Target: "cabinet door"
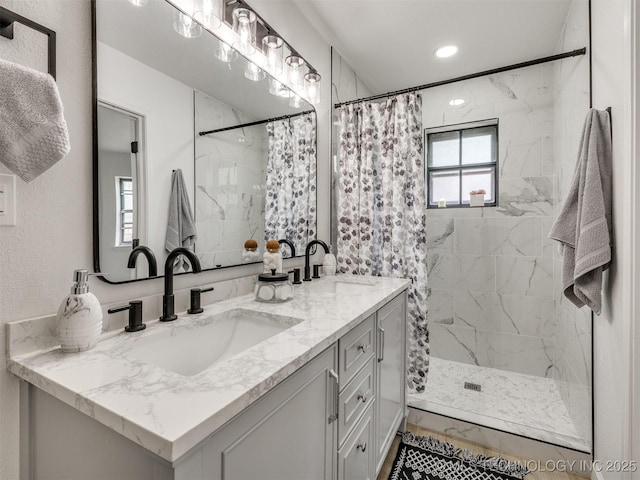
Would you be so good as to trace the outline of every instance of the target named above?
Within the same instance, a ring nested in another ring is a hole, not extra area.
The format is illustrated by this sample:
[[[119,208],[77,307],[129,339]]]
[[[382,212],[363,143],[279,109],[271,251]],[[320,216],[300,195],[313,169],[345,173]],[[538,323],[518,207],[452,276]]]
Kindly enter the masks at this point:
[[[338,480],[375,480],[374,463],[376,450],[375,449],[375,440],[374,429],[372,423],[372,419],[374,403],[365,413],[353,430],[338,453]]]
[[[377,451],[376,473],[380,470],[398,428],[405,415],[406,379],[405,369],[406,361],[406,349],[405,345],[406,333],[406,294],[403,293],[392,300],[377,312],[377,325],[378,329],[377,354],[378,366],[377,370],[376,423],[376,444]]]
[[[337,430],[336,423],[330,416],[336,413],[338,387],[331,373],[336,367],[336,348],[331,347],[216,432],[213,437],[205,442],[201,449],[184,462],[183,469],[177,467],[177,471],[193,472],[193,466],[202,465],[202,472],[195,476],[208,479],[239,480],[334,479],[336,468],[335,459]]]

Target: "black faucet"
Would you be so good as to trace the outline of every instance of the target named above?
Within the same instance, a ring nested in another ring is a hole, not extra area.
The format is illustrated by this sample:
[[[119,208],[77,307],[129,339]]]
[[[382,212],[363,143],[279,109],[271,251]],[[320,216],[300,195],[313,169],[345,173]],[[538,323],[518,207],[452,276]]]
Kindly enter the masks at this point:
[[[296,256],[296,252],[294,244],[289,240],[287,239],[282,239],[278,240],[278,241],[281,246],[283,243],[288,245],[290,249],[291,255],[289,258],[293,258]]]
[[[157,276],[157,263],[156,258],[153,252],[149,247],[136,245],[130,253],[127,266],[128,268],[132,269],[136,267],[136,260],[139,254],[143,254],[147,259],[149,266],[149,276],[153,277]]]
[[[201,272],[201,265],[198,258],[196,256],[191,250],[183,247],[178,247],[171,251],[167,257],[165,263],[164,286],[163,305],[162,316],[160,317],[160,321],[172,321],[178,318],[176,314],[175,316],[174,309],[173,280],[175,259],[180,255],[184,255],[191,265],[194,274]]]
[[[305,250],[305,259],[304,276],[303,281],[311,281],[311,270],[309,262],[310,262],[310,255],[311,247],[316,244],[322,246],[326,255],[330,252],[329,248],[325,242],[316,239],[308,243]]]

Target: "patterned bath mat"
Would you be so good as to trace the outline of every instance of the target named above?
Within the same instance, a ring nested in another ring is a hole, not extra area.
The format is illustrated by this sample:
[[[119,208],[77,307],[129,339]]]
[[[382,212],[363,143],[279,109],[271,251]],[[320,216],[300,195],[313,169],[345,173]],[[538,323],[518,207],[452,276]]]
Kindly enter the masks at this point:
[[[522,480],[529,470],[517,462],[511,462],[500,457],[489,457],[474,454],[466,450],[458,448],[449,443],[438,440],[432,437],[415,436],[407,431],[403,436],[388,480]]]

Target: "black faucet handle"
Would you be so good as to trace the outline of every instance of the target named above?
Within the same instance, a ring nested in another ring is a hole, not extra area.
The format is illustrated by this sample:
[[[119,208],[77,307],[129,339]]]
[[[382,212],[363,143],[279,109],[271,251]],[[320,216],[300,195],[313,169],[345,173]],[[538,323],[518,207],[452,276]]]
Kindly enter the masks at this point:
[[[214,290],[214,287],[210,287],[205,289],[197,288],[192,288],[190,291],[190,307],[186,312],[190,314],[195,314],[202,313],[203,309],[201,306],[201,293],[209,292]]]
[[[302,283],[301,278],[301,269],[299,268],[295,268],[287,273],[289,273],[289,274],[293,273],[294,277],[293,284],[300,284]]]
[[[319,268],[322,266],[319,264],[314,264],[313,267],[313,273],[312,278],[316,279],[320,278],[319,272]]]
[[[129,324],[123,328],[128,332],[134,332],[144,330],[147,326],[142,322],[143,304],[142,300],[133,300],[128,303],[130,304],[112,308],[107,311],[110,315],[111,314],[127,310],[129,310]]]

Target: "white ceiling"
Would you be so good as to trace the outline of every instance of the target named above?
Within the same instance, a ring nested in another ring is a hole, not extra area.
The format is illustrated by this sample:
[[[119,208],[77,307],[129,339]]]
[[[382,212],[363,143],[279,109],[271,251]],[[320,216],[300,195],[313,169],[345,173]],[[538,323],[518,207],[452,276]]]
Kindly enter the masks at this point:
[[[555,54],[555,47],[571,4],[572,0],[294,0],[301,11],[312,22],[325,38],[352,67],[374,94],[415,86]],[[455,43],[460,49],[459,53],[450,59],[437,59],[433,54],[436,47]]]

